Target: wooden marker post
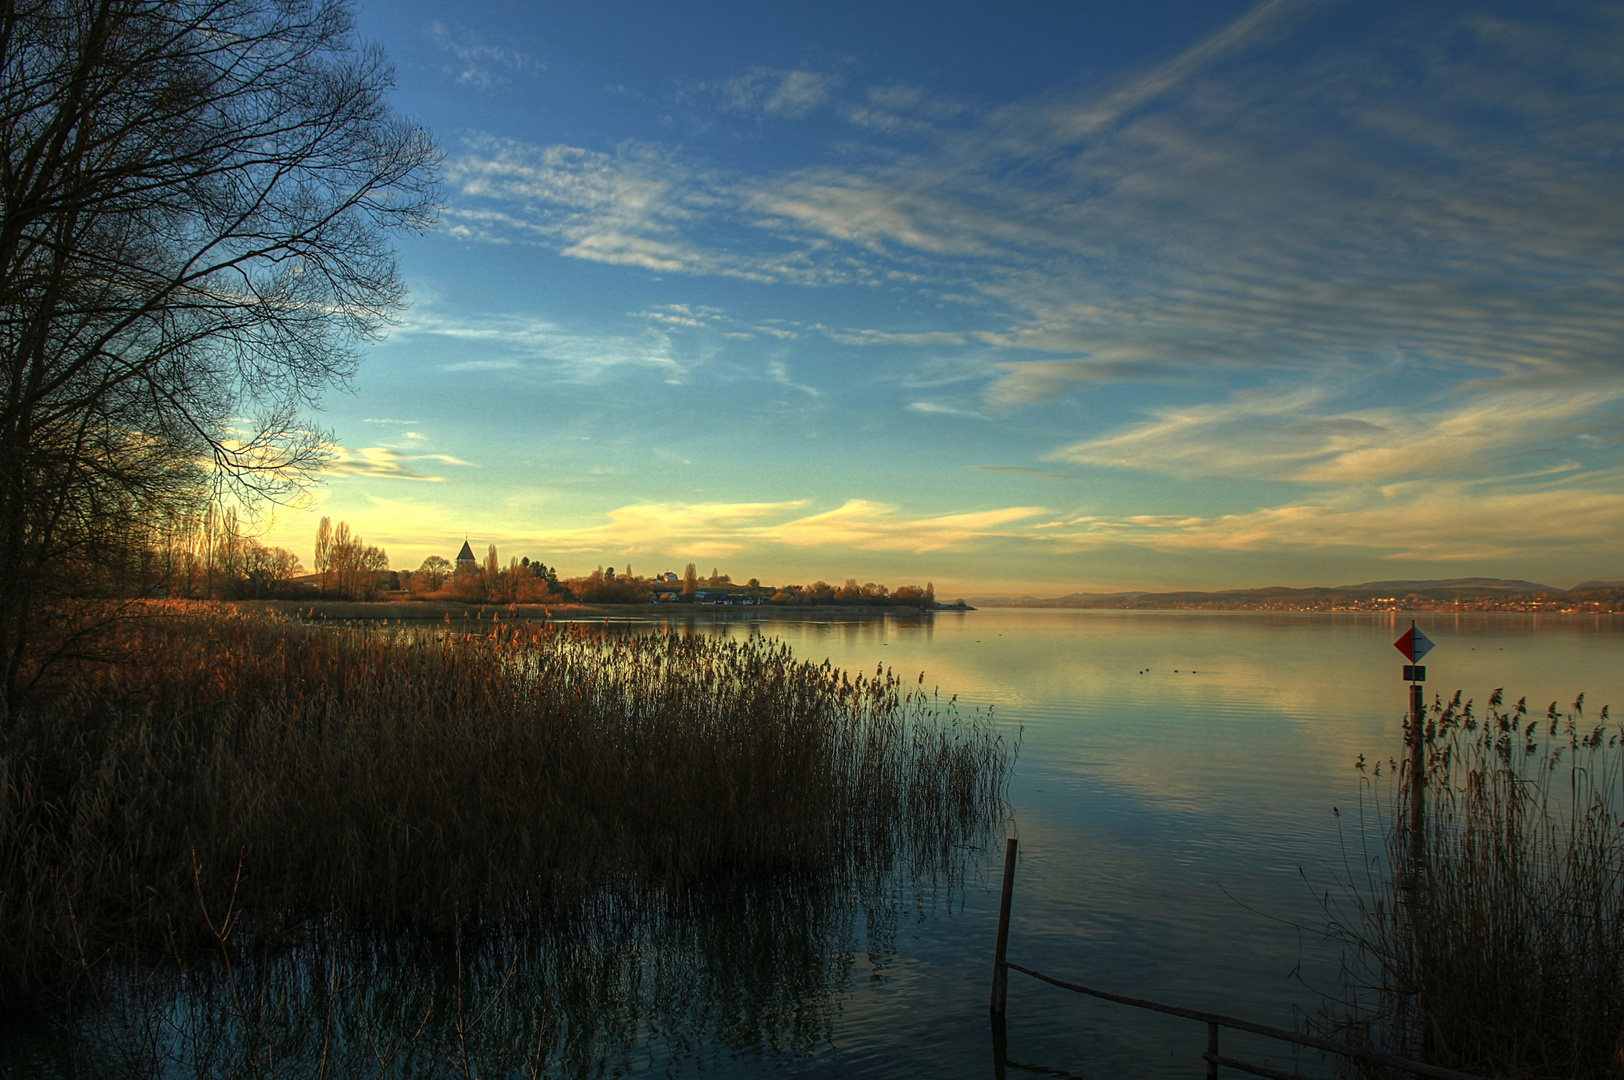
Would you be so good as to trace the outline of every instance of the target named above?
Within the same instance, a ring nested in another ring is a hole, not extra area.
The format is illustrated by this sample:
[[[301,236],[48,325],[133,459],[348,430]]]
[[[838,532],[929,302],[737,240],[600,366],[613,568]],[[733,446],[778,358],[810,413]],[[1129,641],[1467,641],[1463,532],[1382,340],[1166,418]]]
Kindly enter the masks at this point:
[[[1006,840],[1005,863],[995,953],[995,961],[990,1003],[990,1011],[996,1024],[1003,1019],[1007,996],[1008,976],[1006,958],[1017,848],[1017,839],[1012,837]]]
[[[1426,667],[1416,663],[1435,646],[1416,626],[1412,619],[1412,627],[1394,644],[1412,663],[1403,666],[1403,678],[1410,683],[1410,728],[1409,751],[1410,790],[1409,807],[1410,828],[1409,843],[1409,859],[1412,882],[1419,881],[1425,858],[1424,810],[1426,708],[1422,683],[1426,677]]]
[[[1426,720],[1423,685],[1417,682],[1410,685],[1411,744],[1410,749],[1410,825],[1409,848],[1411,872],[1416,875],[1420,874],[1424,857],[1425,840],[1424,831],[1424,806],[1425,760],[1423,744]]]

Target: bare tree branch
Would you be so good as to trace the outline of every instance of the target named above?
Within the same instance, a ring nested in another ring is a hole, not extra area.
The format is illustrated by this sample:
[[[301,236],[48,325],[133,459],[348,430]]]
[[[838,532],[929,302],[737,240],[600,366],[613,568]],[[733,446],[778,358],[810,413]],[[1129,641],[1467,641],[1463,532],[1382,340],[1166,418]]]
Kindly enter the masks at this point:
[[[17,0],[0,11],[0,560],[0,693],[12,703],[48,652],[41,615],[55,601],[113,587],[113,567],[138,560],[151,531],[215,493],[251,505],[296,491],[320,463],[323,441],[300,416],[331,386],[353,375],[359,342],[382,332],[405,298],[388,234],[433,224],[437,151],[428,132],[392,114],[385,98],[393,76],[382,52],[358,41],[344,0]]]

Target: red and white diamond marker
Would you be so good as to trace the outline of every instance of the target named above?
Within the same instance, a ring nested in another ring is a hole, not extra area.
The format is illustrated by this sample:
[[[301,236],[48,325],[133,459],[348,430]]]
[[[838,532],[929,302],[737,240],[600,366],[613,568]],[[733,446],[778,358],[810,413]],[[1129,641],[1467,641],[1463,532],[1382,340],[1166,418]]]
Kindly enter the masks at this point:
[[[1413,663],[1418,661],[1434,648],[1434,643],[1413,626],[1393,645]]]

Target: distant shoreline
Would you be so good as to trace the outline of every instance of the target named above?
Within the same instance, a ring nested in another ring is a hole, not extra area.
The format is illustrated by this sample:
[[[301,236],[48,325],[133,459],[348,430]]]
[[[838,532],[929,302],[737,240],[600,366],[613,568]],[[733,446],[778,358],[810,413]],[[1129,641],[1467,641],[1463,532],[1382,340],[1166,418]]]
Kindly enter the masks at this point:
[[[1501,609],[1475,608],[1471,609],[1442,606],[1434,608],[1414,607],[1371,608],[1339,607],[1223,607],[1216,606],[1186,607],[1165,606],[1153,607],[982,603],[982,609],[997,611],[1024,610],[1037,611],[1100,612],[1128,614],[1202,614],[1388,616],[1497,616],[1518,615],[1595,617],[1599,616],[1616,617],[1624,616],[1624,610],[1546,608],[1532,609],[1510,608]]]
[[[1300,588],[1272,587],[1218,591],[1128,591],[1113,593],[1075,593],[1062,597],[1006,596],[977,598],[982,607],[1020,607],[1062,609],[1346,612],[1612,614],[1624,613],[1624,581],[1589,581],[1565,590],[1526,581],[1486,578],[1461,578],[1435,580],[1369,582],[1357,585]]]
[[[710,621],[734,621],[791,617],[802,620],[831,621],[854,617],[873,618],[887,615],[908,618],[930,617],[939,612],[957,613],[977,610],[973,606],[939,605],[935,608],[804,605],[580,604],[485,604],[414,600],[352,601],[314,598],[303,600],[232,601],[227,603],[236,610],[274,613],[291,617],[335,620],[466,621],[579,621],[589,618],[635,621],[676,618]]]

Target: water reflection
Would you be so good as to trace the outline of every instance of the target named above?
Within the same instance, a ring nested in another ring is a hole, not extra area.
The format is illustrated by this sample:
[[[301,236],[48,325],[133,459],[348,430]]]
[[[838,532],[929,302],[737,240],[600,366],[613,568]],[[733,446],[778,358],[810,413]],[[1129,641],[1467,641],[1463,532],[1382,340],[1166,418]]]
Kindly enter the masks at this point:
[[[1092,985],[1288,1027],[1334,985],[1337,957],[1314,931],[1320,869],[1341,855],[1333,807],[1358,797],[1354,758],[1398,751],[1404,693],[1392,644],[1409,616],[1017,611],[989,610],[924,617],[804,618],[758,611],[613,621],[612,632],[671,630],[782,637],[803,658],[871,672],[877,664],[914,675],[1026,734],[1011,794],[1022,844],[1010,958]],[[997,893],[982,886],[984,851],[966,849],[963,876],[920,885],[872,882],[854,891],[714,894],[702,904],[464,943],[464,1002],[488,1003],[515,958],[510,986],[481,1030],[510,1034],[460,1036],[453,1021],[458,986],[454,944],[446,939],[399,944],[397,954],[369,953],[357,943],[314,943],[253,969],[285,988],[287,1053],[308,1055],[319,1045],[326,975],[336,957],[377,995],[343,1013],[343,1053],[364,1050],[370,1017],[416,1018],[433,1003],[432,1020],[410,1052],[414,1076],[455,1073],[455,1047],[474,1044],[520,1076],[533,1038],[553,1076],[705,1075],[1170,1077],[1195,1075],[1205,1038],[1199,1024],[1142,1016],[1038,986],[1013,986],[1002,1053],[989,1030],[985,1003]],[[1587,714],[1624,706],[1624,618],[1427,615],[1416,620],[1439,645],[1429,660],[1433,689],[1484,699],[1498,685],[1543,707],[1587,691]],[[182,1008],[209,999],[154,979],[164,1024],[208,1025]],[[1262,1061],[1279,1048],[1235,1039],[1236,1056]],[[242,1055],[242,1034],[198,1039]],[[114,1009],[103,1055],[121,1034]]]
[[[906,914],[952,906],[964,860],[943,877],[913,881],[875,880],[849,889],[720,887],[683,900],[610,905],[561,924],[491,932],[468,926],[447,935],[371,937],[317,925],[295,949],[234,948],[208,962],[164,963],[103,980],[101,1005],[81,1011],[74,1021],[74,1054],[51,1068],[57,1075],[134,1076],[533,1076],[603,1077],[645,1072],[710,1072],[729,1063],[755,1070],[801,1061],[832,1046],[843,999],[857,982],[879,979],[896,958],[898,921]]]

